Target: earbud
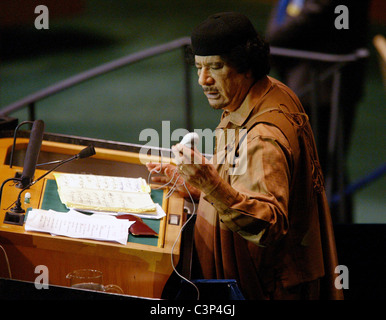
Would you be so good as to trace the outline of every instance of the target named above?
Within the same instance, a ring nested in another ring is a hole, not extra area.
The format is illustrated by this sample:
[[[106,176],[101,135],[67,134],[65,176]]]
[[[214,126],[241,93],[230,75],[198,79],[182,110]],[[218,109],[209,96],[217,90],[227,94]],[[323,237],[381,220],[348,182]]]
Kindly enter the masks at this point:
[[[181,141],[180,144],[182,144],[186,146],[191,148],[194,146],[198,146],[199,139],[199,135],[195,132],[191,132],[187,134],[186,134]]]

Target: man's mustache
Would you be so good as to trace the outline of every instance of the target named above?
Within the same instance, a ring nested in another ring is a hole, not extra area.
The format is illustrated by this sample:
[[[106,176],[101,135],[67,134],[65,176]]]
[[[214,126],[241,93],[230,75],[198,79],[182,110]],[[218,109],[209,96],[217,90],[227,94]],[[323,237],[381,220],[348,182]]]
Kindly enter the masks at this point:
[[[218,89],[214,87],[202,87],[203,91],[206,92],[216,92],[217,94],[218,90]]]

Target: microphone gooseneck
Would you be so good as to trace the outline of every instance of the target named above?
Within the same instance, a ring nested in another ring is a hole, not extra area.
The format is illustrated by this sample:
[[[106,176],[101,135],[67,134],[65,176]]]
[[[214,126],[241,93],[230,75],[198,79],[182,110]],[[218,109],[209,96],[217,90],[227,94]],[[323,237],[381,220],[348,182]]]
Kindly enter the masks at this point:
[[[93,146],[91,145],[82,150],[77,154],[67,159],[63,160],[62,160],[54,167],[45,173],[37,179],[24,186],[20,192],[13,208],[10,209],[11,212],[16,213],[24,213],[24,211],[21,207],[21,194],[30,187],[39,181],[53,171],[64,164],[70,162],[74,160],[86,158],[91,156],[95,154],[95,150]]]
[[[70,162],[74,160],[81,159],[89,157],[93,155],[95,155],[95,150],[93,146],[91,145],[89,145],[89,146],[83,149],[77,154],[67,159],[63,160],[60,161],[56,166],[51,169],[34,181],[30,183],[29,187],[30,186],[34,185],[36,183],[53,171],[64,164]]]
[[[21,188],[24,188],[30,184],[33,179],[37,162],[39,155],[43,138],[44,130],[45,126],[43,120],[34,120],[32,128],[30,138],[27,148],[21,179]]]

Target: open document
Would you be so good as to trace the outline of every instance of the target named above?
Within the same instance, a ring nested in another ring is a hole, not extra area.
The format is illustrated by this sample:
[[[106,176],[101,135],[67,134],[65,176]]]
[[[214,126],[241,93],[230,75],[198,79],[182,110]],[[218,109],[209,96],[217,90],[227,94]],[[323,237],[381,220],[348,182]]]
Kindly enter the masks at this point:
[[[25,226],[25,231],[30,231],[45,232],[54,235],[58,235],[76,238],[118,242],[122,244],[127,244],[128,235],[130,226],[134,223],[133,221],[116,219],[115,217],[103,215],[85,215],[73,210],[65,213],[48,210],[33,209],[28,214]]]
[[[150,195],[150,187],[143,178],[130,178],[80,174],[55,173],[54,175],[58,186],[58,193],[61,200],[67,207],[82,210],[90,210],[112,212],[117,212],[151,214],[157,214],[157,208]]]

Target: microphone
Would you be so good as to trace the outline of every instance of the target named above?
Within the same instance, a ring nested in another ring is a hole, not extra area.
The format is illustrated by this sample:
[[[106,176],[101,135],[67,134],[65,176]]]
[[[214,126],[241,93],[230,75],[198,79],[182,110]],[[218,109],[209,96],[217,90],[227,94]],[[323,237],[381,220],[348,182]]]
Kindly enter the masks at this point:
[[[43,120],[34,120],[27,149],[24,161],[24,165],[22,174],[21,178],[21,182],[19,186],[20,188],[24,188],[30,184],[34,176],[36,166],[40,151],[43,138],[44,130],[45,126]]]
[[[25,186],[21,190],[15,203],[15,206],[10,209],[10,212],[6,212],[6,217],[5,215],[4,223],[18,224],[21,225],[24,223],[24,217],[23,213],[25,212],[21,205],[21,194],[27,189],[39,181],[53,171],[64,164],[74,160],[86,158],[96,154],[94,147],[90,144],[89,146],[80,151],[79,153],[67,159],[63,160],[55,161],[49,163],[39,164],[42,165],[46,165],[56,163],[58,164],[56,166],[45,173],[37,179],[29,183]],[[2,190],[4,183],[0,190],[0,204],[1,202],[1,196]],[[38,164],[34,167],[39,166]]]
[[[58,163],[55,167],[51,169],[34,181],[30,183],[28,187],[33,185],[39,181],[44,177],[56,169],[60,166],[71,161],[80,159],[87,158],[96,154],[95,150],[93,145],[89,145],[89,146],[83,149],[77,154],[69,158],[64,160],[60,160],[47,163],[40,164],[36,165],[39,166],[51,164]]]
[[[79,153],[75,155],[68,159],[62,160],[57,160],[44,163],[37,164],[36,167],[44,166],[46,165],[57,164],[61,165],[70,161],[74,160],[81,159],[89,157],[93,155],[95,155],[95,150],[93,146],[91,145],[89,145],[89,146],[80,151]],[[58,166],[53,169],[53,170],[58,167]]]
[[[93,145],[89,145],[89,146],[80,151],[77,155],[76,154],[77,159],[81,159],[89,157],[93,155],[96,153]]]

